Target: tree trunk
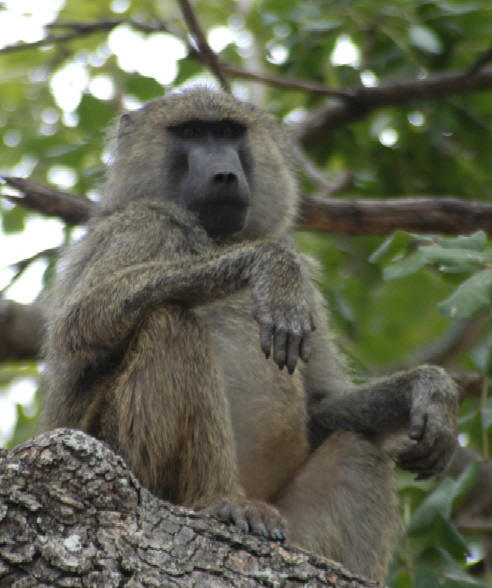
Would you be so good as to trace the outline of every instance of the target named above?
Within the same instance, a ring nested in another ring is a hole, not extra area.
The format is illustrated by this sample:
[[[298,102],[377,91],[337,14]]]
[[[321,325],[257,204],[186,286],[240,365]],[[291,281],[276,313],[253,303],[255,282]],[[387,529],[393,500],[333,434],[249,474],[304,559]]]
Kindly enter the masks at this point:
[[[357,577],[335,563],[286,546],[245,534],[212,518],[161,501],[144,489],[126,466],[123,460],[102,443],[79,431],[59,429],[41,435],[9,452],[0,452],[0,587],[102,587],[177,586],[218,587],[293,586],[370,587],[378,584]]]

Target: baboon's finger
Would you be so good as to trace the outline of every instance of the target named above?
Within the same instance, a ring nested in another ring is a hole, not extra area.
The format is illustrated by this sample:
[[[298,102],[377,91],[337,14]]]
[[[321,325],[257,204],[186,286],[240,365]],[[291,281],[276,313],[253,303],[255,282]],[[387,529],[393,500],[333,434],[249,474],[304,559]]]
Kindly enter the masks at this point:
[[[286,363],[286,353],[287,337],[287,333],[285,329],[279,329],[275,330],[273,338],[273,359],[280,369],[282,370]]]
[[[270,357],[272,341],[273,329],[273,325],[270,323],[261,323],[260,326],[260,343],[262,351],[267,359]]]
[[[288,338],[287,347],[287,354],[286,363],[289,375],[293,373],[297,364],[298,359],[300,350],[301,337],[296,334],[290,333]]]

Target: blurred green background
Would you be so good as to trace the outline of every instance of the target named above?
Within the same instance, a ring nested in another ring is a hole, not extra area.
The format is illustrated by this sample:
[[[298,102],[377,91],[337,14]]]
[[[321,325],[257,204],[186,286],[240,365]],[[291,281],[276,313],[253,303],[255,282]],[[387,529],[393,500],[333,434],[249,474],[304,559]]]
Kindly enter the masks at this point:
[[[409,474],[398,474],[402,513],[406,531],[391,566],[388,585],[400,588],[487,586],[492,584],[492,470],[489,458],[492,405],[487,393],[492,364],[490,318],[492,283],[492,250],[484,232],[465,239],[418,236],[401,231],[381,237],[332,235],[299,231],[298,245],[322,263],[322,288],[329,305],[340,345],[351,359],[355,376],[360,379],[424,361],[435,361],[476,383],[464,389],[460,415],[460,457],[447,478],[417,483]],[[104,134],[116,114],[190,83],[217,84],[205,67],[188,53],[189,35],[176,2],[168,0],[13,0],[0,3],[0,174],[25,178],[95,200],[105,161]],[[492,6],[489,0],[452,1],[394,0],[197,0],[192,4],[211,45],[223,61],[249,70],[342,88],[388,84],[401,80],[419,80],[439,72],[456,72],[468,69],[492,45]],[[449,97],[422,100],[369,112],[358,121],[339,127],[311,146],[307,155],[329,184],[340,184],[335,198],[453,197],[489,201],[492,182],[491,92],[457,93]],[[11,300],[34,304],[54,267],[56,248],[76,237],[81,231],[0,198],[0,303]],[[33,435],[42,400],[41,367],[36,360],[2,356],[2,309],[0,305],[0,430],[2,442],[11,446]],[[234,93],[261,105],[287,124],[299,123],[326,99],[308,92],[236,79],[231,81]],[[300,171],[303,192],[319,195],[321,189],[312,175]],[[30,48],[10,50],[5,47],[22,42],[35,44]],[[70,37],[37,45],[47,35]],[[93,32],[73,23],[100,23]],[[17,194],[5,184],[0,189],[4,196]]]

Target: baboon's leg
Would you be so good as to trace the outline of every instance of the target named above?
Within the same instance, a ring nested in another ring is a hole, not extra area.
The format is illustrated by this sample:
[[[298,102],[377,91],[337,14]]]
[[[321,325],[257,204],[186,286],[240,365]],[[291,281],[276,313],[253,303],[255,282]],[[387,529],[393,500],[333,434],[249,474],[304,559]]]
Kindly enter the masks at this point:
[[[314,452],[305,465],[275,503],[277,507],[287,520],[287,542],[340,562],[351,571],[379,581],[383,581],[399,526],[397,512],[396,496],[393,484],[393,464],[383,451],[373,443],[351,432],[335,432]]]
[[[218,376],[206,329],[192,311],[175,308],[158,308],[148,314],[130,343],[124,360],[110,392],[116,427],[118,448],[142,482],[157,495],[175,503],[198,508],[208,506],[219,498],[241,494],[238,478],[236,458],[228,406],[222,383]]]

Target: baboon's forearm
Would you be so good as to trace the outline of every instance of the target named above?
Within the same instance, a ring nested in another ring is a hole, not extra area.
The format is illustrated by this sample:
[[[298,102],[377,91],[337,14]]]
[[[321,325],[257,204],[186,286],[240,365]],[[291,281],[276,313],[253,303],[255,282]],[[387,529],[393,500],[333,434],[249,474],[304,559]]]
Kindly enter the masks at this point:
[[[402,372],[353,388],[350,392],[335,396],[328,396],[317,406],[312,408],[312,417],[314,421],[328,431],[341,430],[349,430],[371,436],[376,436],[399,430],[406,426],[409,420],[411,385],[415,378],[413,372]]]
[[[238,247],[225,248],[219,255],[189,257],[189,263],[169,264],[153,262],[132,266],[118,272],[86,292],[79,293],[76,299],[68,302],[59,314],[55,338],[60,349],[70,353],[82,351],[86,348],[91,348],[91,353],[98,349],[109,350],[123,341],[131,332],[148,309],[163,304],[191,307],[209,302],[238,290],[248,285],[255,267],[280,261],[279,253],[286,254],[283,248],[273,243],[264,242]]]

